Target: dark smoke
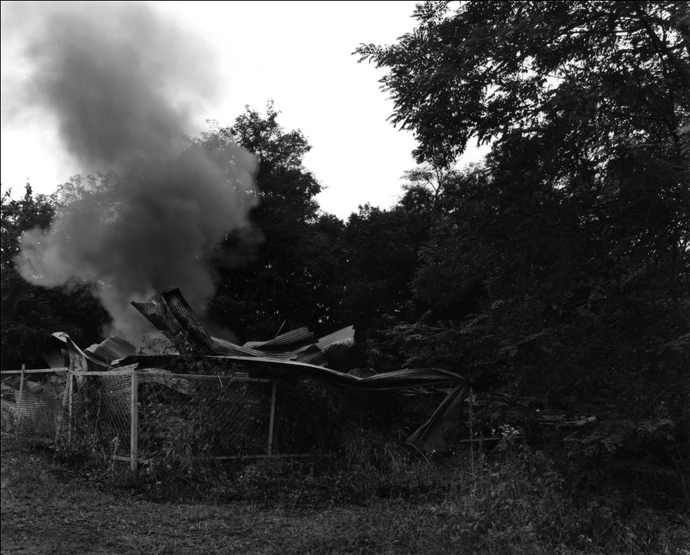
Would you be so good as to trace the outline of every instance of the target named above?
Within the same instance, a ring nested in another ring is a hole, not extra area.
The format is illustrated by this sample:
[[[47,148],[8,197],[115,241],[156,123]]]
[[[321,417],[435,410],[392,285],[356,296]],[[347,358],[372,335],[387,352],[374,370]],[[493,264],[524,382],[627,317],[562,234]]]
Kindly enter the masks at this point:
[[[32,72],[22,85],[19,111],[40,108],[56,119],[65,149],[89,172],[116,172],[94,182],[97,186],[61,210],[47,234],[34,230],[24,235],[17,266],[25,279],[46,287],[87,283],[113,317],[115,331],[135,341],[143,322],[129,304],[133,300],[143,300],[168,286],[179,286],[194,309],[200,312],[213,291],[213,278],[205,264],[205,256],[230,230],[246,226],[246,214],[257,199],[251,180],[256,165],[252,156],[233,144],[225,144],[220,151],[189,146],[184,136],[191,131],[190,112],[213,97],[214,83],[212,59],[199,43],[140,3],[49,3],[13,6],[2,25],[24,38]]]

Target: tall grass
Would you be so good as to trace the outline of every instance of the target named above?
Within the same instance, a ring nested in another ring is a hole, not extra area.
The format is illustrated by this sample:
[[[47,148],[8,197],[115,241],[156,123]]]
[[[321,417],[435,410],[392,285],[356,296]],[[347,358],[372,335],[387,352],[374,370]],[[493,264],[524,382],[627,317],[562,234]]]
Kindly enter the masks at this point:
[[[633,493],[610,488],[580,496],[573,493],[545,453],[520,447],[495,458],[477,454],[472,462],[468,452],[447,456],[427,456],[404,444],[386,439],[391,434],[353,429],[346,435],[341,452],[328,458],[255,460],[228,464],[193,463],[144,466],[136,473],[128,472],[126,463],[97,468],[72,464],[69,471],[81,475],[87,497],[97,490],[117,497],[127,490],[154,501],[197,502],[216,506],[235,501],[262,510],[300,511],[330,511],[337,507],[358,507],[351,529],[330,539],[334,544],[302,545],[306,552],[363,552],[517,554],[653,554],[690,555],[690,520],[687,514],[651,507]],[[76,489],[52,484],[44,467],[27,465],[2,482],[7,491],[36,488],[51,496],[76,496]],[[52,473],[67,468],[64,461],[51,460]],[[22,458],[40,456],[26,450],[13,452]],[[3,447],[3,459],[9,455]]]

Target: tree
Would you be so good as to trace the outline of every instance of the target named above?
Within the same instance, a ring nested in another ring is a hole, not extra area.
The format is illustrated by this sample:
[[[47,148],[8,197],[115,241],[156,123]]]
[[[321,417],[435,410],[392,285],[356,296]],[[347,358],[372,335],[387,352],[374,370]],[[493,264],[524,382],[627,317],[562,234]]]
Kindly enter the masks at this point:
[[[35,195],[28,183],[24,197],[18,200],[11,197],[11,189],[2,194],[2,283],[1,343],[2,345],[2,369],[17,369],[24,363],[29,367],[45,368],[46,364],[41,353],[42,346],[53,332],[65,331],[80,344],[90,344],[97,341],[99,330],[108,320],[107,316],[85,287],[59,288],[47,289],[30,284],[19,275],[14,260],[20,249],[20,237],[23,232],[36,228],[47,229],[53,220],[57,206],[56,196]]]
[[[246,113],[238,117],[233,126],[221,129],[203,138],[204,145],[216,141],[233,141],[254,154],[260,162],[256,182],[259,190],[260,204],[250,212],[254,230],[246,229],[230,234],[216,253],[214,263],[220,277],[220,286],[210,306],[210,316],[222,326],[230,328],[244,339],[269,339],[279,331],[302,325],[323,329],[332,327],[339,296],[333,289],[337,279],[338,245],[342,235],[342,222],[331,216],[320,213],[315,197],[322,187],[313,174],[303,166],[303,157],[312,148],[300,130],[285,131],[278,122],[279,113],[269,101],[265,116],[248,107]]]
[[[349,318],[361,332],[381,326],[381,317],[402,317],[409,310],[412,294],[409,284],[417,264],[417,250],[424,237],[420,222],[413,214],[397,207],[390,210],[383,210],[366,205],[350,216],[346,226],[346,233],[345,302]]]
[[[438,350],[454,351],[477,388],[506,395],[515,403],[530,396],[538,405],[598,414],[603,423],[583,444],[585,455],[610,461],[614,454],[672,460],[668,450],[687,441],[690,353],[690,166],[687,131],[690,112],[689,18],[687,4],[672,2],[465,2],[452,11],[447,3],[428,2],[417,8],[418,27],[391,46],[362,45],[356,52],[389,72],[381,81],[395,102],[394,124],[413,130],[418,141],[417,160],[448,169],[473,136],[493,146],[485,164],[448,191],[444,212],[423,251],[423,263],[413,283],[417,296],[429,302],[442,325],[431,325],[433,317],[397,330],[409,357],[437,356]],[[457,307],[471,298],[475,304],[471,315]]]

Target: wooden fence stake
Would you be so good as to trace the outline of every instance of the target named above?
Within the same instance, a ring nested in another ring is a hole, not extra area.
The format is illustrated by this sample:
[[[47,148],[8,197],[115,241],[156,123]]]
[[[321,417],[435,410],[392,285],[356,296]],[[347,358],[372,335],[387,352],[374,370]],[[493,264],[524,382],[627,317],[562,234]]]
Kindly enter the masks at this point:
[[[138,375],[136,370],[132,370],[131,381],[131,419],[130,444],[131,470],[136,472],[138,461],[138,422],[139,418],[138,411]]]
[[[272,448],[274,429],[275,404],[276,398],[276,393],[277,383],[274,381],[272,385],[271,404],[270,416],[269,429],[268,448],[267,453],[270,456],[272,453]]]

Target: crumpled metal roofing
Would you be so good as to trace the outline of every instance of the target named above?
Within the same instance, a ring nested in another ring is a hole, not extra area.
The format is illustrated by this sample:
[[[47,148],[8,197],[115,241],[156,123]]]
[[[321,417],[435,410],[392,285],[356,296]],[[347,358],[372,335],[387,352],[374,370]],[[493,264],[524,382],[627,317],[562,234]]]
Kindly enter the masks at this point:
[[[455,413],[461,409],[461,402],[465,395],[466,387],[464,379],[457,374],[436,368],[405,369],[364,377],[347,373],[355,345],[354,328],[350,326],[318,339],[305,327],[288,332],[268,341],[246,343],[244,347],[209,335],[178,289],[174,288],[153,296],[145,303],[131,302],[159,331],[175,334],[186,329],[192,340],[205,347],[210,354],[196,356],[206,359],[216,359],[220,366],[240,365],[251,378],[278,379],[297,379],[306,377],[341,386],[373,390],[407,389],[424,386],[456,386],[425,424],[408,438],[408,442],[422,449],[433,451],[448,448],[444,437],[446,425],[458,420]],[[119,337],[110,337],[100,344],[82,350],[62,331],[51,336],[51,348],[43,354],[51,367],[64,367],[63,350],[68,352],[76,370],[95,371],[106,369],[121,369],[130,365],[142,370],[157,368],[175,360],[180,355],[137,355],[135,347]]]
[[[67,351],[70,356],[70,360],[75,366],[75,370],[80,371],[101,371],[108,368],[109,364],[103,357],[87,350],[80,349],[65,332],[56,332],[51,335],[46,349],[43,354],[51,368],[57,368],[64,367],[64,361],[62,355],[63,350]]]
[[[174,333],[184,330],[188,331],[192,339],[216,355],[233,356],[268,357],[284,360],[293,360],[321,366],[330,366],[345,371],[350,370],[346,366],[348,350],[354,346],[354,328],[350,326],[317,340],[313,333],[308,328],[303,327],[287,332],[267,341],[250,341],[241,346],[209,335],[177,287],[172,288],[152,297],[145,303],[132,302],[133,306],[139,310],[156,328],[163,332]],[[336,345],[340,345],[329,354],[328,350]]]
[[[101,358],[108,363],[118,359],[133,355],[136,351],[136,347],[125,340],[117,336],[111,336],[99,344],[95,344],[84,350]]]
[[[331,384],[374,390],[385,390],[406,389],[414,387],[455,384],[465,381],[455,373],[433,368],[417,369],[406,369],[363,377],[344,373],[331,369],[302,362],[277,359],[269,357],[217,356],[206,356],[200,358],[217,360],[219,364],[240,364],[250,378],[271,379],[294,379],[311,378]],[[178,355],[158,355],[154,356],[136,355],[118,361],[114,368],[136,364],[141,368],[147,368],[151,366],[166,366],[166,360],[171,362],[177,359]]]
[[[80,349],[65,332],[57,332],[52,334],[43,353],[44,357],[50,368],[64,368],[66,364],[64,352],[76,355],[76,357],[71,357],[80,368],[85,371],[93,371],[102,370],[109,367],[113,361],[136,354],[136,347],[118,336],[110,336],[101,343],[92,345],[84,350]]]
[[[263,342],[254,341],[245,343],[244,347],[250,347],[254,349],[266,352],[279,351],[290,351],[316,343],[316,337],[307,327],[302,327],[280,335],[271,340]]]

